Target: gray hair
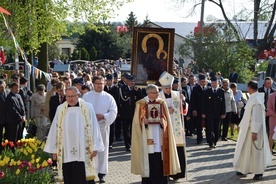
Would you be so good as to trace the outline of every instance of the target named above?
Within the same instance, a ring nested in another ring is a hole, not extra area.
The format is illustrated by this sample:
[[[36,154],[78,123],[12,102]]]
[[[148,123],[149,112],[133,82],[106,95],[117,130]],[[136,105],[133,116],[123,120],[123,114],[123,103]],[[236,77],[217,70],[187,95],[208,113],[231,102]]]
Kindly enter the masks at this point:
[[[223,85],[224,83],[228,83],[229,85],[229,79],[225,78],[222,80]]]
[[[6,87],[6,85],[5,81],[1,80],[0,81],[0,85],[4,85],[2,86]]]
[[[73,86],[70,86],[66,88],[65,91],[65,92],[70,91],[75,91],[76,94],[80,94],[80,93],[77,87]]]
[[[155,89],[157,90],[157,93],[159,91],[158,86],[153,84],[149,84],[146,88],[146,92],[147,94]]]

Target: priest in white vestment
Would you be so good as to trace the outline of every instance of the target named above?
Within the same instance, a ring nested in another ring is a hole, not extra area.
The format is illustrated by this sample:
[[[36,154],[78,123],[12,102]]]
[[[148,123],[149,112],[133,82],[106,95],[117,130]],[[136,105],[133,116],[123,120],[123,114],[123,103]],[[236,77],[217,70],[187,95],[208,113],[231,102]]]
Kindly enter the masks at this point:
[[[160,75],[159,82],[160,83],[162,87],[162,91],[159,93],[159,97],[165,101],[169,111],[171,121],[177,149],[179,161],[180,162],[181,172],[171,176],[169,177],[172,177],[174,181],[176,181],[181,178],[185,178],[186,172],[186,153],[185,155],[186,149],[185,137],[184,120],[184,116],[182,121],[182,117],[183,108],[182,103],[185,98],[182,93],[181,96],[179,92],[180,91],[173,91],[172,89],[172,85],[175,79],[172,75],[165,71]]]
[[[270,165],[272,161],[268,140],[267,134],[266,133],[265,114],[264,98],[262,94],[257,91],[258,85],[256,81],[250,81],[247,88],[250,96],[246,105],[244,114],[238,128],[239,129],[239,133],[234,156],[234,163],[233,161],[234,168],[237,172],[236,175],[245,175],[250,173],[254,174],[253,180],[260,180],[262,177],[266,167]]]
[[[108,172],[108,163],[109,143],[109,139],[110,125],[115,121],[117,114],[117,106],[115,101],[113,97],[108,93],[103,90],[104,88],[104,83],[105,81],[103,77],[99,76],[95,77],[94,76],[92,81],[94,86],[94,90],[87,93],[82,96],[83,100],[92,104],[94,108],[100,128],[100,130],[105,148],[104,152],[98,153],[95,160],[98,173],[98,176],[101,183],[105,183],[105,176]]]
[[[62,177],[65,184],[81,184],[94,183],[95,175],[95,169],[94,158],[98,152],[103,152],[104,147],[100,133],[99,128],[94,110],[91,104],[87,103],[79,98],[80,93],[76,87],[68,87],[66,90],[66,102],[58,106],[57,110],[48,135],[44,151],[53,154],[53,160],[57,159],[58,167],[58,182],[62,184]]]

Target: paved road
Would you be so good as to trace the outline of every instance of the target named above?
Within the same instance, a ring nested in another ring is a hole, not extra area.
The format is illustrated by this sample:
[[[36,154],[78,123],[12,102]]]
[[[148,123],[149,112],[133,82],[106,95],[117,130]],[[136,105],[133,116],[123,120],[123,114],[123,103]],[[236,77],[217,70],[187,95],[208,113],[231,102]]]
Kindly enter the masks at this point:
[[[235,142],[230,140],[228,142],[222,141],[218,142],[216,149],[212,150],[207,150],[208,146],[207,144],[197,145],[194,143],[196,142],[195,137],[188,137],[187,139],[188,171],[187,176],[188,174],[187,180],[183,179],[174,183],[197,184],[230,184],[253,183],[276,184],[276,157],[273,155],[273,162],[272,166],[268,167],[266,171],[262,180],[257,182],[252,179],[254,175],[250,174],[245,177],[240,177],[236,175],[232,167],[232,162],[234,154]],[[122,142],[115,142],[113,148],[110,152],[109,157],[109,173],[106,178],[108,184],[138,184],[141,180],[140,176],[134,175],[130,173],[130,153],[126,153]]]

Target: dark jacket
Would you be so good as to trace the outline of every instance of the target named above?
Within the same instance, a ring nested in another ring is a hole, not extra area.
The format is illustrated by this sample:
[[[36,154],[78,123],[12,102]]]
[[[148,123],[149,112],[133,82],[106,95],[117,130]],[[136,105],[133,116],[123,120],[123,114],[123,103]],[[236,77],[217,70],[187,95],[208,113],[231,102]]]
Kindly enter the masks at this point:
[[[231,73],[229,77],[229,81],[232,83],[233,81],[233,83],[237,83],[238,81],[238,74],[236,73]]]
[[[129,120],[133,118],[134,113],[135,109],[135,103],[142,98],[143,98],[143,94],[141,89],[138,89],[137,91],[133,89],[134,90],[129,90],[129,89],[128,85],[121,86],[118,91],[119,91],[119,105],[118,109],[120,116],[121,119],[125,119]]]
[[[17,124],[17,123],[21,122],[22,119],[25,114],[25,110],[22,98],[21,97],[19,94],[15,94],[11,92],[10,92],[7,97],[6,100],[6,122],[9,123],[13,123]]]
[[[202,114],[205,114],[207,119],[211,119],[220,118],[221,116],[226,114],[225,99],[224,94],[224,90],[223,90],[220,88],[218,88],[216,93],[214,93],[212,88],[209,88],[204,91],[202,107]]]
[[[198,116],[201,116],[202,112],[201,114],[203,100],[203,96],[204,92],[201,87],[202,86],[198,85],[197,86],[193,88],[193,90],[191,94],[191,99],[190,106],[191,112],[195,110],[196,111],[197,111]],[[209,87],[205,87],[206,90]]]
[[[49,117],[51,122],[52,122],[55,116],[56,111],[58,106],[64,102],[66,101],[65,97],[64,95],[62,103],[59,102],[59,95],[57,94],[55,95],[50,98],[49,105]]]
[[[7,108],[6,103],[6,99],[9,93],[8,89],[7,91],[6,89],[3,94],[3,95],[0,96],[0,115],[1,113],[0,118],[0,124],[2,124],[2,125],[6,123],[6,112]]]
[[[264,85],[263,87],[258,88],[258,92],[263,93],[264,93],[266,94],[264,96],[264,103],[266,109],[267,107],[267,102],[269,95],[268,97],[267,93],[265,93],[265,91]],[[275,89],[271,88],[270,89],[270,94],[276,91]]]

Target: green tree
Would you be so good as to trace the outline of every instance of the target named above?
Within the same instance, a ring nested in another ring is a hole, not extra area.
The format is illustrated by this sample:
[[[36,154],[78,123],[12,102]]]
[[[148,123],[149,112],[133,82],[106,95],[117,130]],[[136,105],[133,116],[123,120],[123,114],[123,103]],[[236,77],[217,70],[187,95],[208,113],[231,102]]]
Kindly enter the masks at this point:
[[[82,48],[80,49],[81,55],[80,59],[83,60],[90,60],[90,56],[88,52],[85,48]]]
[[[254,6],[254,10],[250,12],[249,11],[250,16],[246,15],[245,19],[249,17],[253,17],[254,31],[254,36],[253,34],[254,42],[254,49],[256,49],[255,58],[257,58],[262,51],[271,47],[274,39],[274,34],[276,29],[276,25],[274,22],[276,10],[276,1],[274,0],[252,0],[252,5]],[[236,40],[241,41],[245,39],[244,37],[239,30],[239,29],[234,26],[234,22],[232,22],[224,8],[224,1],[220,0],[211,0],[203,2],[210,2],[219,7],[224,18],[226,22],[230,29],[232,29],[234,35]],[[267,20],[268,21],[265,33],[262,39],[258,39],[259,30],[258,29],[258,22],[263,20]],[[192,12],[194,11],[197,6],[201,5],[202,1],[203,0],[195,0],[194,5],[191,11]],[[183,5],[190,0],[171,0],[179,3],[179,2]],[[240,18],[244,20],[244,17]],[[237,17],[233,16],[235,17],[237,21]]]
[[[129,28],[129,32],[132,36],[133,30],[133,28],[137,26],[139,26],[137,18],[133,12],[131,11],[129,15],[128,16],[127,21],[126,19],[125,25]]]
[[[72,60],[76,60],[80,59],[78,56],[78,50],[76,49],[74,49],[72,54],[71,57]]]
[[[231,68],[236,68],[239,73],[239,82],[246,82],[251,79],[254,74],[250,69],[254,65],[255,61],[252,57],[253,53],[251,49],[245,41],[236,41],[232,30],[228,29],[227,25],[221,24],[212,24],[209,28],[217,31],[206,33],[202,38],[202,46],[198,41],[200,35],[195,35],[197,36],[190,35],[187,40],[184,40],[184,44],[181,45],[179,49],[179,53],[184,56],[189,57],[195,61],[199,69],[206,68],[204,69],[211,68],[215,71],[221,71],[222,75],[228,77],[231,72]]]
[[[151,21],[150,20],[148,17],[148,14],[145,19],[144,21],[143,19],[143,23],[139,26],[142,27],[150,27],[150,25],[149,25]]]
[[[92,47],[89,53],[90,53],[90,58],[91,60],[95,60],[97,56],[97,49],[94,47]]]
[[[61,35],[66,35],[66,18],[71,17],[72,21],[83,20],[92,24],[100,20],[103,20],[112,15],[113,10],[120,7],[125,3],[131,0],[104,0],[106,1],[96,0],[91,1],[89,0],[56,1],[52,0],[21,0],[23,1],[13,0],[8,1],[4,0],[0,0],[1,6],[11,12],[12,16],[6,16],[10,27],[14,34],[19,44],[27,54],[40,52],[40,57],[39,68],[45,71],[47,70],[47,63],[48,57],[47,53],[48,44],[53,43],[60,38]],[[8,42],[1,38],[0,44],[9,47],[14,48],[12,40]],[[0,33],[9,35],[4,26],[2,26]],[[71,29],[82,30],[82,26],[75,26]],[[0,23],[4,25],[1,18]]]
[[[50,44],[48,46],[48,57],[49,59],[47,60],[51,61],[58,57],[60,55],[58,46],[54,43]]]
[[[111,59],[116,59],[122,55],[123,53],[123,48],[118,45],[117,42],[117,34],[115,31],[114,27],[110,24],[105,25],[101,24],[97,24],[97,26],[95,27],[86,26],[84,34],[80,35],[79,39],[76,45],[78,49],[83,48],[84,48],[89,51],[96,50],[97,52],[95,59],[102,59],[106,58]]]

